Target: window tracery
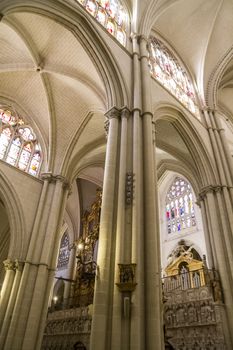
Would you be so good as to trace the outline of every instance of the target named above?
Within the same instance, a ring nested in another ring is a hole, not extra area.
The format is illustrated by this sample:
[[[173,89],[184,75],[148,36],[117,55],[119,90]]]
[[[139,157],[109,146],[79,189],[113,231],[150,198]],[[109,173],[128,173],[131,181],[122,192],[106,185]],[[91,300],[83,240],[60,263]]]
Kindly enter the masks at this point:
[[[126,29],[127,25],[128,17],[127,13],[122,4],[119,0],[75,0],[78,2],[109,32],[111,34],[124,46],[126,45]]]
[[[199,118],[198,108],[196,102],[195,94],[193,86],[185,71],[181,66],[177,60],[169,50],[165,47],[161,41],[155,38],[151,38],[149,48],[149,56],[150,68],[152,76],[157,80],[168,90],[185,106],[193,113]]]
[[[69,236],[67,232],[65,232],[62,237],[60,245],[58,260],[57,269],[65,268],[68,266],[70,254],[69,245]]]
[[[14,166],[34,176],[38,175],[41,164],[41,150],[35,134],[30,126],[26,125],[23,119],[16,114],[7,107],[0,106],[0,159],[1,159]]]
[[[193,226],[196,226],[195,214],[194,210],[192,189],[190,184],[184,179],[179,177],[176,177],[167,193],[166,198],[166,211],[167,229],[168,234],[180,232],[180,231]]]

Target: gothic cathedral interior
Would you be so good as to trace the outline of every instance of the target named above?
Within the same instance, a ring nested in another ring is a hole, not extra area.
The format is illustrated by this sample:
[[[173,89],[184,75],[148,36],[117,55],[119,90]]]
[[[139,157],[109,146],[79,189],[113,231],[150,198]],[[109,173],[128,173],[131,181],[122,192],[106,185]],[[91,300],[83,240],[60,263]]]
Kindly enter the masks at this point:
[[[231,0],[0,0],[0,312],[0,350],[233,350],[233,4]]]

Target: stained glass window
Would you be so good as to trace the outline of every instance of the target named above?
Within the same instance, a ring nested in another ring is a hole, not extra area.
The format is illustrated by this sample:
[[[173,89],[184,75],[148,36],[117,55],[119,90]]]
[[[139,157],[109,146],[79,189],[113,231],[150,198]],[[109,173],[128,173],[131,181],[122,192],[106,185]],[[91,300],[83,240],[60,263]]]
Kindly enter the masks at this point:
[[[128,20],[128,16],[126,11],[123,6],[120,0],[75,0],[78,2],[94,17],[95,17],[100,24],[107,29],[107,31],[117,39],[121,44],[125,46],[126,42],[126,29]]]
[[[31,127],[25,124],[24,120],[20,117],[8,107],[0,106],[0,120],[1,124],[0,135],[0,159],[4,160],[8,163],[24,171],[29,173],[34,176],[38,175],[41,163],[41,153],[40,146],[36,138],[36,136]]]
[[[171,52],[165,47],[161,41],[155,38],[151,38],[149,48],[149,56],[150,68],[152,76],[157,80],[168,90],[185,106],[193,113],[199,118],[199,114],[194,91],[193,85],[188,77],[186,72],[181,66],[177,60]]]
[[[196,225],[195,215],[193,201],[193,196],[192,189],[190,185],[184,178],[176,177],[167,193],[166,200],[166,218],[168,234],[175,233],[179,232],[185,229]]]
[[[69,245],[69,236],[67,232],[65,232],[62,237],[60,245],[58,260],[57,269],[65,268],[68,266],[70,254]]]

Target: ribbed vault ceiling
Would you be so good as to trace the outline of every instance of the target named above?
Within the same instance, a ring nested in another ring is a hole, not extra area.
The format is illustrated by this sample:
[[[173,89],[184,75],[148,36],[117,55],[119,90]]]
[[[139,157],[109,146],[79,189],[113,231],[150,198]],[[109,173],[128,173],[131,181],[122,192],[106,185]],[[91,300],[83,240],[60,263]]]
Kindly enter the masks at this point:
[[[39,129],[45,145],[51,144],[53,151],[53,157],[58,155],[55,167],[58,172],[66,150],[86,116],[91,112],[93,119],[91,128],[95,130],[86,140],[83,145],[87,144],[104,135],[103,122],[102,118],[102,128],[99,127],[99,117],[100,111],[106,111],[106,97],[103,84],[92,61],[72,32],[54,20],[38,14],[25,12],[19,12],[4,16],[0,24],[0,41],[1,45],[0,62],[0,96],[7,102],[21,107],[23,112],[31,121],[35,129]],[[99,114],[95,119],[95,112]]]

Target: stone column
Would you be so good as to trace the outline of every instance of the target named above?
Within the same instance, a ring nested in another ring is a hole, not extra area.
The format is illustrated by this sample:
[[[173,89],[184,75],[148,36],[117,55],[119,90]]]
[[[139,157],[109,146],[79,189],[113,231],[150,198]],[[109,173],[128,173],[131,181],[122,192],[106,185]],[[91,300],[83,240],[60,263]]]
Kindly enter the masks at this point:
[[[225,326],[225,335],[229,350],[232,348],[233,340],[232,336],[233,332],[233,311],[232,307],[233,303],[233,294],[232,287],[233,283],[231,271],[231,265],[229,260],[226,246],[222,229],[221,221],[221,217],[218,212],[218,203],[214,189],[210,186],[205,189],[205,193],[202,191],[202,195],[205,202],[205,206],[209,213],[208,217],[210,230],[211,241],[214,249],[216,253],[216,266],[214,266],[219,272],[222,285],[223,289],[224,298],[226,307],[226,312],[228,321],[228,325]]]
[[[120,111],[113,107],[106,115],[108,119],[107,121],[108,131],[106,156],[102,202],[99,237],[99,248],[97,262],[99,272],[95,284],[95,288],[93,312],[92,328],[90,344],[90,350],[102,350],[111,349],[111,322],[114,281],[115,243],[116,238],[115,235],[116,226],[115,222],[118,196],[117,193],[118,168],[119,146],[119,123]]]
[[[5,315],[5,314],[11,293],[14,280],[15,276],[15,265],[13,260],[8,259],[3,262],[5,270],[5,276],[1,292],[0,307],[0,330],[2,325]]]
[[[143,195],[144,192],[143,187],[143,150],[142,127],[141,110],[142,106],[141,95],[141,77],[140,56],[138,39],[138,35],[132,35],[133,51],[133,85],[134,89],[133,118],[133,168],[134,180],[133,184],[134,190],[134,197],[132,209],[132,263],[136,263],[136,279],[137,285],[135,290],[132,294],[131,305],[131,337],[130,350],[145,350],[145,305],[144,300],[145,292],[144,269],[144,237],[143,226],[144,218]]]
[[[148,64],[148,58],[147,41],[145,37],[141,36],[139,41],[141,58],[141,71],[142,93],[142,115],[143,137],[143,151],[144,197],[144,231],[145,253],[145,308],[146,350],[153,350],[156,343],[158,349],[163,349],[162,309],[160,265],[159,242],[158,219],[157,215],[158,211],[158,202],[156,196],[156,165],[154,155],[155,156],[152,133],[152,118],[153,118],[151,101],[150,76]]]
[[[29,246],[23,271],[18,291],[17,291],[15,304],[12,317],[7,334],[4,346],[5,350],[13,348],[14,341],[16,350],[21,347],[22,343],[32,296],[36,274],[36,270],[44,239],[44,232],[47,222],[48,213],[44,212],[48,207],[47,201],[52,195],[49,185],[52,174],[48,173],[44,181],[37,212],[30,240]]]
[[[201,208],[202,219],[204,231],[205,240],[207,252],[208,260],[208,266],[211,270],[215,265],[216,267],[216,253],[214,249],[213,241],[210,233],[210,229],[208,223],[208,216],[204,199],[200,194],[199,197],[199,204]]]
[[[224,204],[226,208],[226,214],[225,220],[228,221],[230,227],[228,234],[231,238],[233,244],[233,207],[232,209],[233,201],[233,185],[232,180],[231,169],[228,163],[228,158],[224,151],[223,143],[219,135],[219,131],[216,126],[217,119],[214,110],[208,109],[203,111],[206,123],[209,133],[210,139],[214,153],[214,156],[216,165],[216,169],[218,173],[219,177],[219,183],[222,187],[222,196],[224,199]]]
[[[231,155],[229,150],[229,146],[227,143],[225,132],[225,131],[221,126],[220,122],[216,113],[214,113],[215,117],[216,129],[218,131],[219,135],[222,145],[223,151],[226,157],[226,161],[229,168],[229,175],[231,178],[231,185],[232,187],[233,180],[233,163]],[[231,192],[233,192],[233,188],[231,190]]]
[[[21,278],[24,263],[17,260],[16,260],[14,264],[15,274],[14,280],[12,286],[10,293],[10,296],[5,314],[4,320],[2,326],[0,336],[0,348],[3,349],[4,344],[5,340],[8,330],[12,316],[13,311],[18,290]]]
[[[55,184],[55,188],[52,201],[50,208],[50,213],[43,245],[39,263],[37,273],[32,300],[23,342],[23,349],[28,350],[40,348],[40,344],[38,344],[39,330],[41,326],[43,326],[47,312],[48,302],[53,279],[55,272],[56,264],[60,241],[60,233],[67,196],[68,190],[67,182],[64,177],[58,175],[54,177]]]
[[[47,292],[48,284],[48,270],[51,263],[51,257],[53,253],[57,254],[58,247],[56,245],[55,238],[59,229],[59,223],[62,221],[63,213],[62,209],[66,203],[65,192],[63,188],[64,180],[61,176],[54,176],[50,173],[43,176],[44,183],[33,228],[30,242],[22,275],[18,289],[16,293],[14,309],[4,345],[3,349],[29,349],[36,348],[38,336],[39,327],[43,327],[40,322],[42,311],[47,313],[47,300],[44,299]]]
[[[131,138],[128,136],[129,132],[128,123],[129,125],[130,111],[125,107],[121,112],[120,126],[121,134],[119,145],[120,150],[119,159],[119,177],[117,213],[116,226],[116,243],[115,266],[115,276],[114,281],[118,281],[119,269],[118,264],[126,262],[126,260],[131,261],[131,224],[129,233],[127,229],[127,221],[130,225],[131,217],[129,219],[127,214],[131,215],[131,213],[127,213],[126,206],[126,182],[127,164],[129,160],[128,151],[128,147],[131,142]],[[123,350],[128,348],[129,338],[129,334],[125,334],[124,329],[125,331],[126,326],[122,324],[125,320],[122,320],[122,295],[114,282],[112,322],[112,326],[111,349],[112,350],[121,348]]]

